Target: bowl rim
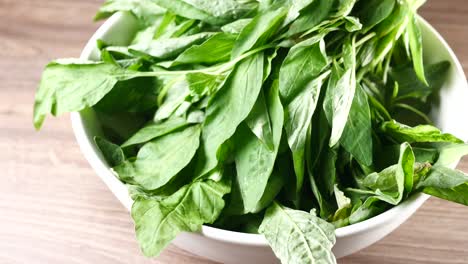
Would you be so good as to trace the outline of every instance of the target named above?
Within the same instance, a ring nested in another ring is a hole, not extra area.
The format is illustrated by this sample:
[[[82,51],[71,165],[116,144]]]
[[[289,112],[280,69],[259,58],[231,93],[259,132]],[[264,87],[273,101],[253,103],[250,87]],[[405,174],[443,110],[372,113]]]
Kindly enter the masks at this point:
[[[83,154],[94,170],[124,206],[127,210],[131,209],[132,200],[129,196],[125,185],[117,179],[103,158],[94,145],[93,140],[88,134],[81,112],[74,112],[70,115],[73,130],[77,141]],[[430,196],[423,193],[419,193],[414,195],[402,203],[378,215],[364,221],[354,224],[336,229],[335,232],[337,239],[349,236],[369,230],[384,224],[400,214],[402,212],[408,210],[416,211]],[[265,247],[269,245],[263,235],[244,233],[226,230],[204,225],[198,234],[216,240],[238,245]],[[126,12],[118,12],[113,15],[99,27],[87,43],[81,54],[80,59],[89,60],[95,50],[97,40],[101,38],[120,21],[130,14]],[[448,44],[443,38],[426,20],[419,16],[419,20],[422,26],[426,28],[444,47],[447,51],[454,65],[456,74],[466,79],[462,66],[455,54]]]

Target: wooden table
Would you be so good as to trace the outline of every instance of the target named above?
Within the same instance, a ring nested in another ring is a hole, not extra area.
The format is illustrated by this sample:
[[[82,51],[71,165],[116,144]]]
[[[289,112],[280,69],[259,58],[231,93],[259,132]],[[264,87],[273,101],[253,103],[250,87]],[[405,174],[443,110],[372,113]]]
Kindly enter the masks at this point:
[[[44,129],[36,134],[31,125],[33,97],[42,69],[47,62],[57,57],[76,57],[87,40],[100,24],[91,23],[93,15],[102,1],[94,0],[0,0],[0,180],[0,263],[172,263],[212,263],[171,246],[158,259],[150,260],[141,256],[134,236],[133,225],[128,213],[95,174],[81,154],[73,137],[68,116],[47,120]],[[432,198],[408,221],[386,238],[374,245],[352,256],[339,260],[340,263],[468,263],[468,208],[441,200]],[[462,62],[466,73],[468,69],[468,0],[432,0],[422,9],[422,15],[434,25],[452,46]],[[468,171],[468,159],[460,164],[461,170]]]

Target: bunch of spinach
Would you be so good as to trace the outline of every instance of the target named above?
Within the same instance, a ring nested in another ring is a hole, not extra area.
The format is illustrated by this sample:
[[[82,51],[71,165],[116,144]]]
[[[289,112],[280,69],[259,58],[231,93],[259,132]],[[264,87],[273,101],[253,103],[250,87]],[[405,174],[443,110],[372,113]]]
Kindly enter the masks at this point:
[[[204,223],[230,230],[263,234],[282,263],[336,263],[331,250],[335,242],[334,229],[366,220],[400,203],[419,191],[468,206],[468,175],[449,168],[468,152],[468,147],[461,140],[434,127],[428,114],[437,99],[449,62],[423,65],[422,38],[415,11],[425,1],[417,0],[227,0],[220,1],[188,0],[106,0],[95,19],[103,19],[118,11],[130,12],[139,20],[140,28],[128,46],[113,46],[98,40],[101,61],[58,60],[47,65],[37,92],[34,108],[34,124],[39,130],[47,114],[55,115],[92,108],[101,124],[103,136],[94,139],[117,177],[126,184],[134,201],[132,212],[138,240],[145,255],[156,256],[182,231],[198,231]]]

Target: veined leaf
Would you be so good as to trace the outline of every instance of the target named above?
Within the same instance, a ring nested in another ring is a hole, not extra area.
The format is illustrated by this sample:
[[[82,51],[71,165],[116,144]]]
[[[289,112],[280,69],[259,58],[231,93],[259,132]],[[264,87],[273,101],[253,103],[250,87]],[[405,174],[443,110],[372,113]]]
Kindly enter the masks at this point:
[[[334,230],[334,226],[330,224],[311,213],[289,209],[274,202],[267,211],[258,232],[264,235],[272,248],[276,256],[284,263],[293,264],[336,263],[336,260],[331,250],[335,242]]]
[[[199,146],[200,128],[199,124],[187,128],[181,131],[171,133],[165,136],[156,139],[144,145],[139,151],[135,161],[128,161],[114,168],[120,178],[132,183],[136,183],[147,190],[155,190],[165,185],[183,169],[187,166],[194,156]]]
[[[373,151],[372,128],[370,109],[367,98],[367,96],[359,84],[356,88],[356,93],[354,97],[349,116],[344,129],[340,142],[343,147],[354,157],[361,163],[366,166],[370,166],[373,161]]]
[[[213,223],[218,217],[225,204],[223,198],[224,195],[230,191],[230,185],[223,181],[217,182],[210,180],[204,181],[196,181],[183,187],[172,195],[162,200],[140,197],[135,201],[132,207],[132,214],[135,224],[136,235],[143,253],[147,256],[156,256],[182,231],[193,232],[200,230],[203,224],[208,223]]]
[[[385,122],[381,127],[381,131],[386,135],[398,142],[406,142],[410,143],[419,142],[442,142],[463,143],[463,141],[450,134],[446,133],[442,133],[439,129],[430,125],[421,125],[414,127],[410,127],[399,123],[394,120],[393,121]]]
[[[211,100],[206,111],[206,119],[204,123],[202,137],[202,144],[195,176],[202,176],[215,168],[218,163],[217,153],[221,145],[233,135],[238,125],[247,117],[254,105],[260,92],[263,82],[264,58],[263,53],[258,53],[242,61],[233,71],[222,86],[220,91]]]
[[[272,10],[256,16],[249,24],[244,27],[237,40],[233,48],[231,57],[234,59],[238,57],[244,53],[250,50],[261,46],[267,43],[270,39],[276,32],[283,21],[287,13],[285,9],[278,9],[276,10]]]
[[[237,173],[237,177],[240,193],[244,207],[244,212],[248,213],[254,211],[258,203],[266,190],[266,187],[273,170],[282,134],[283,120],[283,109],[279,97],[277,83],[275,81],[268,94],[268,113],[271,117],[272,127],[272,139],[273,149],[268,149],[256,136],[251,133],[247,127],[243,126],[240,127],[235,137],[236,143],[239,146],[236,152],[235,157]]]
[[[468,175],[460,171],[444,167],[438,166],[434,166],[431,170],[417,185],[417,189],[421,189],[424,193],[441,198],[447,200],[459,203],[464,205],[468,205]]]
[[[187,121],[183,118],[179,117],[176,117],[162,122],[152,122],[141,129],[124,143],[123,142],[122,147],[126,147],[137,144],[145,143],[156,138],[163,136],[176,130],[184,127],[188,125]]]
[[[107,63],[81,61],[79,60],[60,60],[48,64],[42,76],[41,82],[36,94],[34,109],[34,124],[37,130],[41,127],[46,115],[50,113],[55,116],[68,112],[79,111],[92,106],[99,102],[107,93],[109,93],[119,80],[126,79],[117,77],[121,72],[122,74],[125,70],[116,65]],[[127,79],[132,78],[129,75]]]

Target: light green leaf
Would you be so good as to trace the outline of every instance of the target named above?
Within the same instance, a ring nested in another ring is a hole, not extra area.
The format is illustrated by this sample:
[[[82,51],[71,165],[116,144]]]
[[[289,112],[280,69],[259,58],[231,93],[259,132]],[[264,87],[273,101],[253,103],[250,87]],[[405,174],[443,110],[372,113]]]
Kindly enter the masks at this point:
[[[135,161],[127,161],[123,164],[116,167],[114,169],[121,179],[138,184],[147,190],[154,190],[163,186],[176,176],[181,170],[187,166],[194,156],[199,146],[200,126],[196,125],[187,128],[181,131],[171,133],[156,139],[144,145],[139,151]]]
[[[294,166],[296,177],[296,194],[301,190],[304,179],[305,165],[305,153],[307,136],[311,125],[312,117],[316,107],[321,88],[325,80],[328,76],[330,72],[326,72],[315,79],[310,81],[304,88],[302,92],[297,95],[292,101],[285,105],[285,116],[284,127],[288,140],[289,146],[293,154]]]
[[[202,145],[196,171],[196,177],[202,176],[215,168],[218,163],[217,153],[221,145],[232,136],[240,123],[247,117],[254,105],[260,92],[263,81],[264,59],[263,53],[257,53],[239,63],[232,73],[228,77],[218,93],[211,99],[206,111],[206,118],[203,129],[202,138]]]
[[[374,191],[378,198],[393,205],[396,205],[400,203],[404,197],[404,193],[408,194],[412,192],[414,179],[414,171],[415,157],[410,145],[407,143],[403,143],[400,148],[400,155],[398,164],[389,167],[378,173],[372,173],[365,177],[361,183],[365,187]]]
[[[206,181],[197,181],[183,187],[172,195],[162,200],[141,197],[137,198],[132,207],[132,214],[135,224],[136,235],[143,253],[147,256],[157,256],[181,231],[194,232],[200,230],[203,224],[208,223],[213,223],[218,217],[225,204],[222,197],[230,191],[229,183],[223,182],[216,182],[208,180]]]
[[[362,164],[366,166],[372,165],[373,159],[372,125],[371,120],[370,108],[368,103],[367,96],[360,86],[358,84],[350,111],[347,122],[340,140],[340,144],[354,157]]]
[[[327,114],[327,117],[331,125],[332,129],[329,145],[331,147],[335,146],[339,141],[345,128],[352,105],[355,94],[356,86],[356,54],[354,41],[349,40],[345,42],[343,49],[345,67],[345,70],[336,83],[330,81],[327,90],[324,103],[326,110],[331,108],[332,112]],[[330,104],[330,108],[326,106]]]
[[[429,125],[421,125],[414,127],[409,127],[394,120],[383,123],[381,127],[381,131],[386,135],[398,142],[406,142],[410,143],[419,142],[442,142],[463,143],[463,141],[450,134],[446,133],[442,133],[439,129],[433,126]]]
[[[253,18],[253,19],[248,25],[244,27],[237,40],[233,48],[231,57],[234,59],[238,57],[244,53],[250,50],[261,46],[268,43],[268,42],[278,29],[286,16],[286,12],[283,8],[262,13]]]
[[[174,61],[171,66],[175,66],[183,64],[212,64],[229,60],[231,52],[237,37],[236,35],[224,33],[218,33],[199,45],[193,45],[187,49],[177,57]]]
[[[79,111],[92,106],[99,102],[107,93],[109,93],[120,79],[118,75],[124,72],[125,70],[114,64],[73,60],[63,60],[53,62],[47,65],[43,73],[39,87],[36,93],[34,108],[34,124],[36,129],[40,129],[47,114],[51,114],[55,116],[68,112]],[[129,80],[133,76],[127,76]]]
[[[129,47],[129,52],[137,52],[136,56],[139,55],[138,52],[144,53],[149,55],[155,58],[160,60],[165,59],[169,59],[177,56],[188,49],[194,45],[202,43],[214,35],[214,33],[208,32],[200,33],[188,36],[183,36],[175,38],[158,39],[150,42],[148,46],[141,45],[137,44]]]
[[[449,144],[437,148],[437,149],[439,153],[437,161],[435,165],[436,166],[441,166],[450,167],[454,165],[455,163],[459,162],[462,157],[466,155],[468,155],[468,145],[466,144]]]
[[[153,1],[151,0],[141,0],[137,1],[133,0],[107,0],[100,8],[94,19],[99,20],[104,19],[109,17],[113,14],[119,11],[126,11],[131,12],[145,24],[149,25],[154,21],[154,17],[158,16],[162,16],[167,11],[163,8],[162,8]]]
[[[418,183],[417,188],[427,194],[447,200],[465,205],[468,205],[468,175],[460,171],[440,166],[434,166],[428,174]]]
[[[272,127],[272,138],[273,150],[268,149],[256,136],[251,133],[247,127],[241,126],[236,134],[235,140],[238,148],[235,154],[237,177],[240,193],[244,207],[244,213],[254,212],[258,203],[266,191],[266,187],[273,170],[282,134],[283,120],[283,110],[279,98],[277,82],[271,88],[268,95],[268,113],[271,117]]]
[[[268,150],[272,151],[274,150],[273,135],[272,126],[269,113],[268,112],[268,107],[265,100],[264,92],[261,91],[257,100],[251,112],[245,121],[247,125],[250,129],[255,135],[265,146]]]
[[[175,117],[162,122],[152,122],[147,125],[141,129],[125,142],[122,145],[122,147],[127,147],[133,145],[145,143],[156,138],[163,136],[188,125],[188,122],[183,118],[179,117]]]
[[[285,264],[312,264],[323,263],[325,264],[336,263],[336,260],[331,250],[335,242],[334,230],[334,226],[321,219],[313,214],[302,211],[294,210],[282,206],[275,202],[267,211],[258,232],[264,235],[277,257]]]
[[[410,17],[410,21],[408,25],[409,44],[411,52],[414,68],[417,75],[420,81],[424,83],[427,86],[429,86],[425,76],[424,66],[423,59],[422,35],[415,13]]]

